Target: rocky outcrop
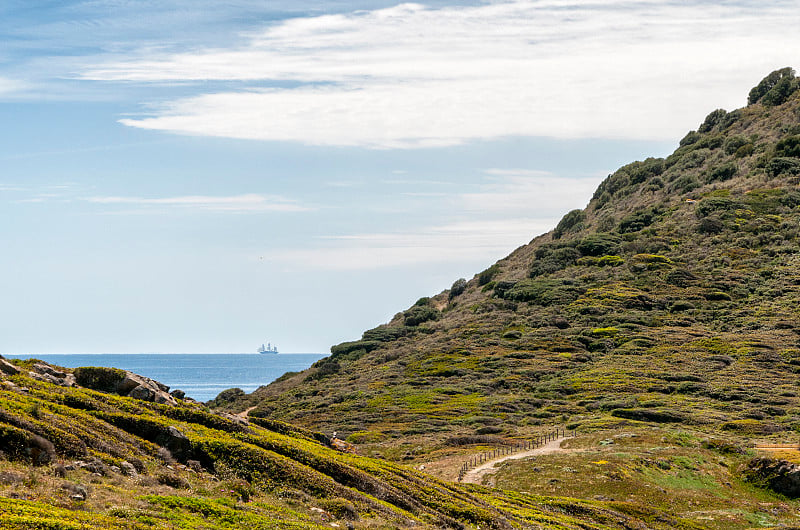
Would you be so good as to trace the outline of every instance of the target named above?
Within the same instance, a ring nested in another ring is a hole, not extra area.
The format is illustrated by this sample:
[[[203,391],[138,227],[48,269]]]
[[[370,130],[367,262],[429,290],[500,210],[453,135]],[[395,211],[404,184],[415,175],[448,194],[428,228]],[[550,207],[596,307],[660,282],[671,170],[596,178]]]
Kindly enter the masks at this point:
[[[117,386],[115,390],[119,394],[137,399],[163,404],[175,405],[177,403],[174,397],[169,394],[169,387],[159,382],[143,376],[126,371],[126,376]]]
[[[751,460],[747,465],[743,474],[748,481],[758,486],[767,488],[772,490],[787,497],[794,498],[800,497],[800,465],[784,460],[779,460],[767,457],[758,457]]]
[[[11,376],[19,373],[20,371],[18,368],[7,361],[0,355],[0,370],[3,374]]]
[[[33,370],[29,372],[29,376],[34,379],[58,385],[59,386],[72,387],[77,386],[76,379],[73,374],[58,370],[44,363],[37,363],[32,366]]]
[[[75,377],[78,385],[100,391],[116,393],[120,395],[157,403],[174,405],[178,402],[169,392],[169,387],[155,380],[121,369],[101,367],[81,367],[74,370]]]

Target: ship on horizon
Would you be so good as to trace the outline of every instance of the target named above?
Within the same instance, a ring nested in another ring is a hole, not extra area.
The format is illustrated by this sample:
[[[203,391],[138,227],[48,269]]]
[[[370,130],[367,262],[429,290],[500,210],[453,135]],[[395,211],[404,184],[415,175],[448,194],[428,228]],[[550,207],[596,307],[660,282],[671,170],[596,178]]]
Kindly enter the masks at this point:
[[[278,350],[276,346],[271,345],[271,343],[267,343],[266,346],[262,343],[262,345],[257,350],[259,354],[279,354]]]

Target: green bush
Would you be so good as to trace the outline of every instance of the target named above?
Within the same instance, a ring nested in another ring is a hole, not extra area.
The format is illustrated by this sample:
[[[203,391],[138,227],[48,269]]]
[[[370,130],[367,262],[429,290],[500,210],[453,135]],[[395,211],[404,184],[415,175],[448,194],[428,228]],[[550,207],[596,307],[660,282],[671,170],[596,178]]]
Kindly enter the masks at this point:
[[[466,289],[467,283],[466,279],[460,278],[453,283],[449,291],[448,295],[448,299],[451,300],[456,297],[461,295]]]
[[[102,367],[79,367],[74,370],[74,374],[77,382],[81,386],[95,390],[106,392],[114,392],[117,386],[126,376],[126,372],[122,369]]]
[[[653,207],[643,208],[628,215],[621,220],[618,226],[618,231],[621,233],[630,233],[639,231],[652,224],[659,215],[663,212],[663,208],[656,206],[651,206]]]
[[[358,342],[392,342],[406,335],[408,330],[403,327],[391,327],[386,325],[382,325],[375,328],[365,331],[362,336],[362,341]]]
[[[735,135],[728,138],[724,143],[724,150],[726,154],[731,155],[735,153],[741,147],[750,143],[748,139],[744,137],[739,135]]]
[[[696,207],[697,214],[701,217],[705,217],[713,213],[724,215],[728,213],[733,213],[736,209],[740,209],[743,205],[739,202],[725,197],[709,197],[699,202]]]
[[[794,135],[781,140],[776,144],[775,151],[775,155],[778,157],[800,157],[800,135]]]
[[[478,274],[478,285],[481,286],[485,285],[491,281],[499,272],[500,268],[498,264],[495,264]]]
[[[425,322],[438,319],[440,315],[440,312],[432,306],[418,306],[416,305],[404,312],[404,325],[412,327],[417,326]]]
[[[508,290],[503,298],[514,301],[528,302],[544,306],[559,304],[566,304],[578,298],[583,291],[568,280],[550,279],[527,279],[516,283],[514,287]]]
[[[617,235],[606,233],[597,233],[588,236],[580,240],[576,248],[583,256],[599,256],[617,254],[621,240]]]
[[[786,67],[781,69],[773,71],[760,81],[758,85],[751,90],[748,96],[748,106],[757,103],[763,99],[768,98],[762,102],[766,105],[776,105],[782,103],[781,98],[785,98],[792,93],[792,85],[796,83],[795,72],[791,67]]]
[[[538,249],[545,252],[537,252],[536,255],[541,257],[534,261],[529,272],[529,277],[535,277],[556,272],[576,263],[577,259],[581,257],[581,253],[574,248],[568,246],[557,248],[548,246]]]
[[[776,177],[782,175],[787,175],[791,176],[800,175],[800,160],[794,158],[784,157],[776,157],[769,162],[766,167],[767,173],[772,177]]]
[[[748,143],[738,148],[735,153],[735,158],[742,158],[747,157],[753,154],[755,148],[753,143]]]
[[[708,182],[723,181],[731,179],[738,171],[736,164],[730,162],[713,168],[709,171]]]
[[[709,132],[721,123],[723,123],[727,115],[727,111],[723,109],[718,109],[713,111],[706,117],[704,121],[698,129],[698,132],[705,133]]]
[[[571,232],[576,231],[580,228],[585,217],[584,211],[580,209],[576,209],[567,213],[560,221],[554,230],[552,235],[553,239],[560,239],[565,232]]]
[[[698,132],[694,131],[690,131],[680,140],[679,144],[681,147],[690,145],[694,144],[700,140],[702,136]]]
[[[330,350],[333,357],[340,358],[345,357],[352,358],[353,354],[362,350],[366,353],[375,349],[381,344],[377,341],[367,340],[361,340],[359,341],[353,341],[341,343],[337,345],[332,346]],[[317,362],[326,361],[323,359]]]

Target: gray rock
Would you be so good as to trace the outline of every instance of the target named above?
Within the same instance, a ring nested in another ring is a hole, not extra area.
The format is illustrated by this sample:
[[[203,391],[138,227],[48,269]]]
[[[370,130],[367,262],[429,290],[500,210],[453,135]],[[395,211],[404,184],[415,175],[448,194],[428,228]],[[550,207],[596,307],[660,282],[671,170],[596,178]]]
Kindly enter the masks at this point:
[[[800,497],[800,465],[784,460],[778,460],[766,457],[756,457],[749,462],[744,472],[744,474],[748,481],[759,486],[768,488],[778,493],[791,498],[796,498]]]
[[[128,392],[127,395],[129,397],[146,401],[154,401],[155,393],[153,389],[141,384]]]
[[[7,361],[0,355],[0,372],[1,372],[7,375],[17,375],[20,371],[18,368]]]
[[[125,378],[116,385],[115,391],[122,395],[138,399],[164,404],[173,405],[177,404],[175,398],[168,393],[169,387],[151,379],[127,371]]]
[[[85,501],[88,497],[88,492],[86,488],[82,485],[76,484],[70,482],[66,482],[61,485],[61,488],[71,493],[70,499],[74,501]]]
[[[122,473],[130,477],[135,478],[139,475],[134,465],[127,461],[121,461],[120,465]]]
[[[62,379],[66,377],[66,372],[60,371],[46,364],[42,363],[37,363],[33,365],[33,370],[41,374],[47,374],[53,376],[53,377]]]

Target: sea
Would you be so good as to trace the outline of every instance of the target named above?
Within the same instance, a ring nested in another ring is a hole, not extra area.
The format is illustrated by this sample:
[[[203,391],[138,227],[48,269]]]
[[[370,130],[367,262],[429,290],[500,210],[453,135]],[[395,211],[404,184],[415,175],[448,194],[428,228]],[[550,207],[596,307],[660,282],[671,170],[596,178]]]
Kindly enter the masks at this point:
[[[238,387],[248,393],[275,380],[286,372],[303,370],[327,355],[314,353],[295,354],[51,354],[19,355],[3,354],[4,357],[21,359],[36,358],[51,364],[67,368],[73,368],[85,366],[114,367],[130,371],[158,381],[174,389],[183,390],[188,397],[204,402],[213,399],[223,390]]]

